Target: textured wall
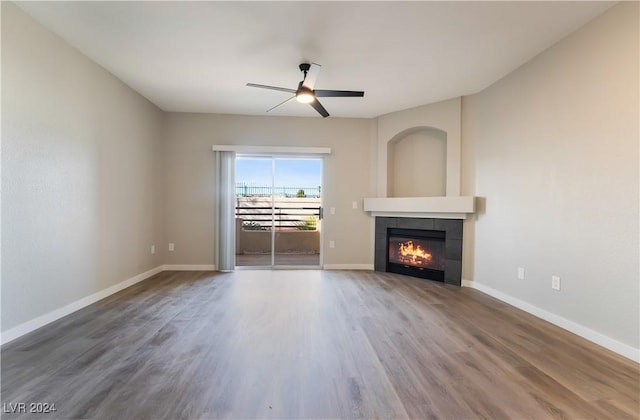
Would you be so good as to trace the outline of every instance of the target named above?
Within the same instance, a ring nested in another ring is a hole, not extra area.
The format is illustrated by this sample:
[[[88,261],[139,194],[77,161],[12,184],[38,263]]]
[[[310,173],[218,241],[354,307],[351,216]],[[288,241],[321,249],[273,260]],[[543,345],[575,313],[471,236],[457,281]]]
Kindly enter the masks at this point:
[[[150,254],[151,243],[159,244],[162,233],[158,172],[160,159],[159,138],[162,114],[158,109],[104,70],[38,24],[9,2],[2,2],[2,331],[6,330],[102,290],[161,264],[161,256]]]
[[[638,229],[639,175],[638,171],[639,59],[638,2],[618,5],[481,93],[464,99],[464,145],[472,141],[475,158],[475,194],[485,198],[486,206],[477,219],[475,229],[475,281],[567,319],[632,347],[639,348],[639,268]],[[551,289],[551,275],[561,276],[561,292]],[[525,281],[516,279],[517,266],[526,268]]]

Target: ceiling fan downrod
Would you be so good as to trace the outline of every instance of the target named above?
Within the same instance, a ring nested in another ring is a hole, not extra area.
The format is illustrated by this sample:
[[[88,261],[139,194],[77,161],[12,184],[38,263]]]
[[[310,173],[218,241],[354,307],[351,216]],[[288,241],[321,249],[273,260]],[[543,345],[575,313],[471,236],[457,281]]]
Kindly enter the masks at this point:
[[[304,76],[303,81],[305,80],[308,72],[310,68],[310,64],[308,63],[302,63],[299,65],[299,69],[303,72]]]

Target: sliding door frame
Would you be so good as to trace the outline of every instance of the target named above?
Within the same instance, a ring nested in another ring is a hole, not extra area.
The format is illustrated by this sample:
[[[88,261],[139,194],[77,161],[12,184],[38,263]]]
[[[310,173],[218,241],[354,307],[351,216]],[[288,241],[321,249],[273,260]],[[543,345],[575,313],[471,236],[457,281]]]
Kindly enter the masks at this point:
[[[321,162],[321,191],[320,202],[321,214],[324,201],[324,194],[325,190],[324,179],[325,163],[324,156],[331,154],[331,149],[323,147],[286,147],[256,146],[212,145],[213,151],[231,151],[236,152],[236,158],[241,157],[272,159],[272,187],[275,183],[275,159],[319,159]],[[273,270],[286,269],[320,269],[323,267],[324,245],[324,238],[323,219],[322,214],[319,221],[320,235],[320,246],[319,265],[275,265],[275,229],[274,218],[272,217],[271,254],[271,266],[235,266],[235,269],[241,270],[248,269],[254,270],[259,269]],[[274,210],[274,195],[272,190],[271,198],[272,208],[272,215]],[[219,249],[214,251],[219,254]]]

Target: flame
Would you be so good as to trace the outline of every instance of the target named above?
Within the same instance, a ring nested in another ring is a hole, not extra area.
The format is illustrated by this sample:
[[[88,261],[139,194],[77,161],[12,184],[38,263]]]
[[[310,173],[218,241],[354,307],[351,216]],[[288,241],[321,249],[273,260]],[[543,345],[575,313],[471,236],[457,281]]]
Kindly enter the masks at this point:
[[[432,258],[432,255],[424,250],[420,245],[414,246],[413,241],[408,241],[400,244],[399,245],[400,261],[417,265],[427,264]]]

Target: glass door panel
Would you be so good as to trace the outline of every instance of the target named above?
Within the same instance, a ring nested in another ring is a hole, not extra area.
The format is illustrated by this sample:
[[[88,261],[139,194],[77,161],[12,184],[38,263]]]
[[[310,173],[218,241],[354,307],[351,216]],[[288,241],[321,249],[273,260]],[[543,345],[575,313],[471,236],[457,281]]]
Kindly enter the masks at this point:
[[[320,266],[320,220],[322,165],[322,159],[284,158],[276,158],[274,162],[274,187],[273,191],[274,213],[274,266]]]
[[[236,157],[236,266],[263,267],[271,267],[273,263],[273,230],[274,226],[273,209],[273,158]]]

